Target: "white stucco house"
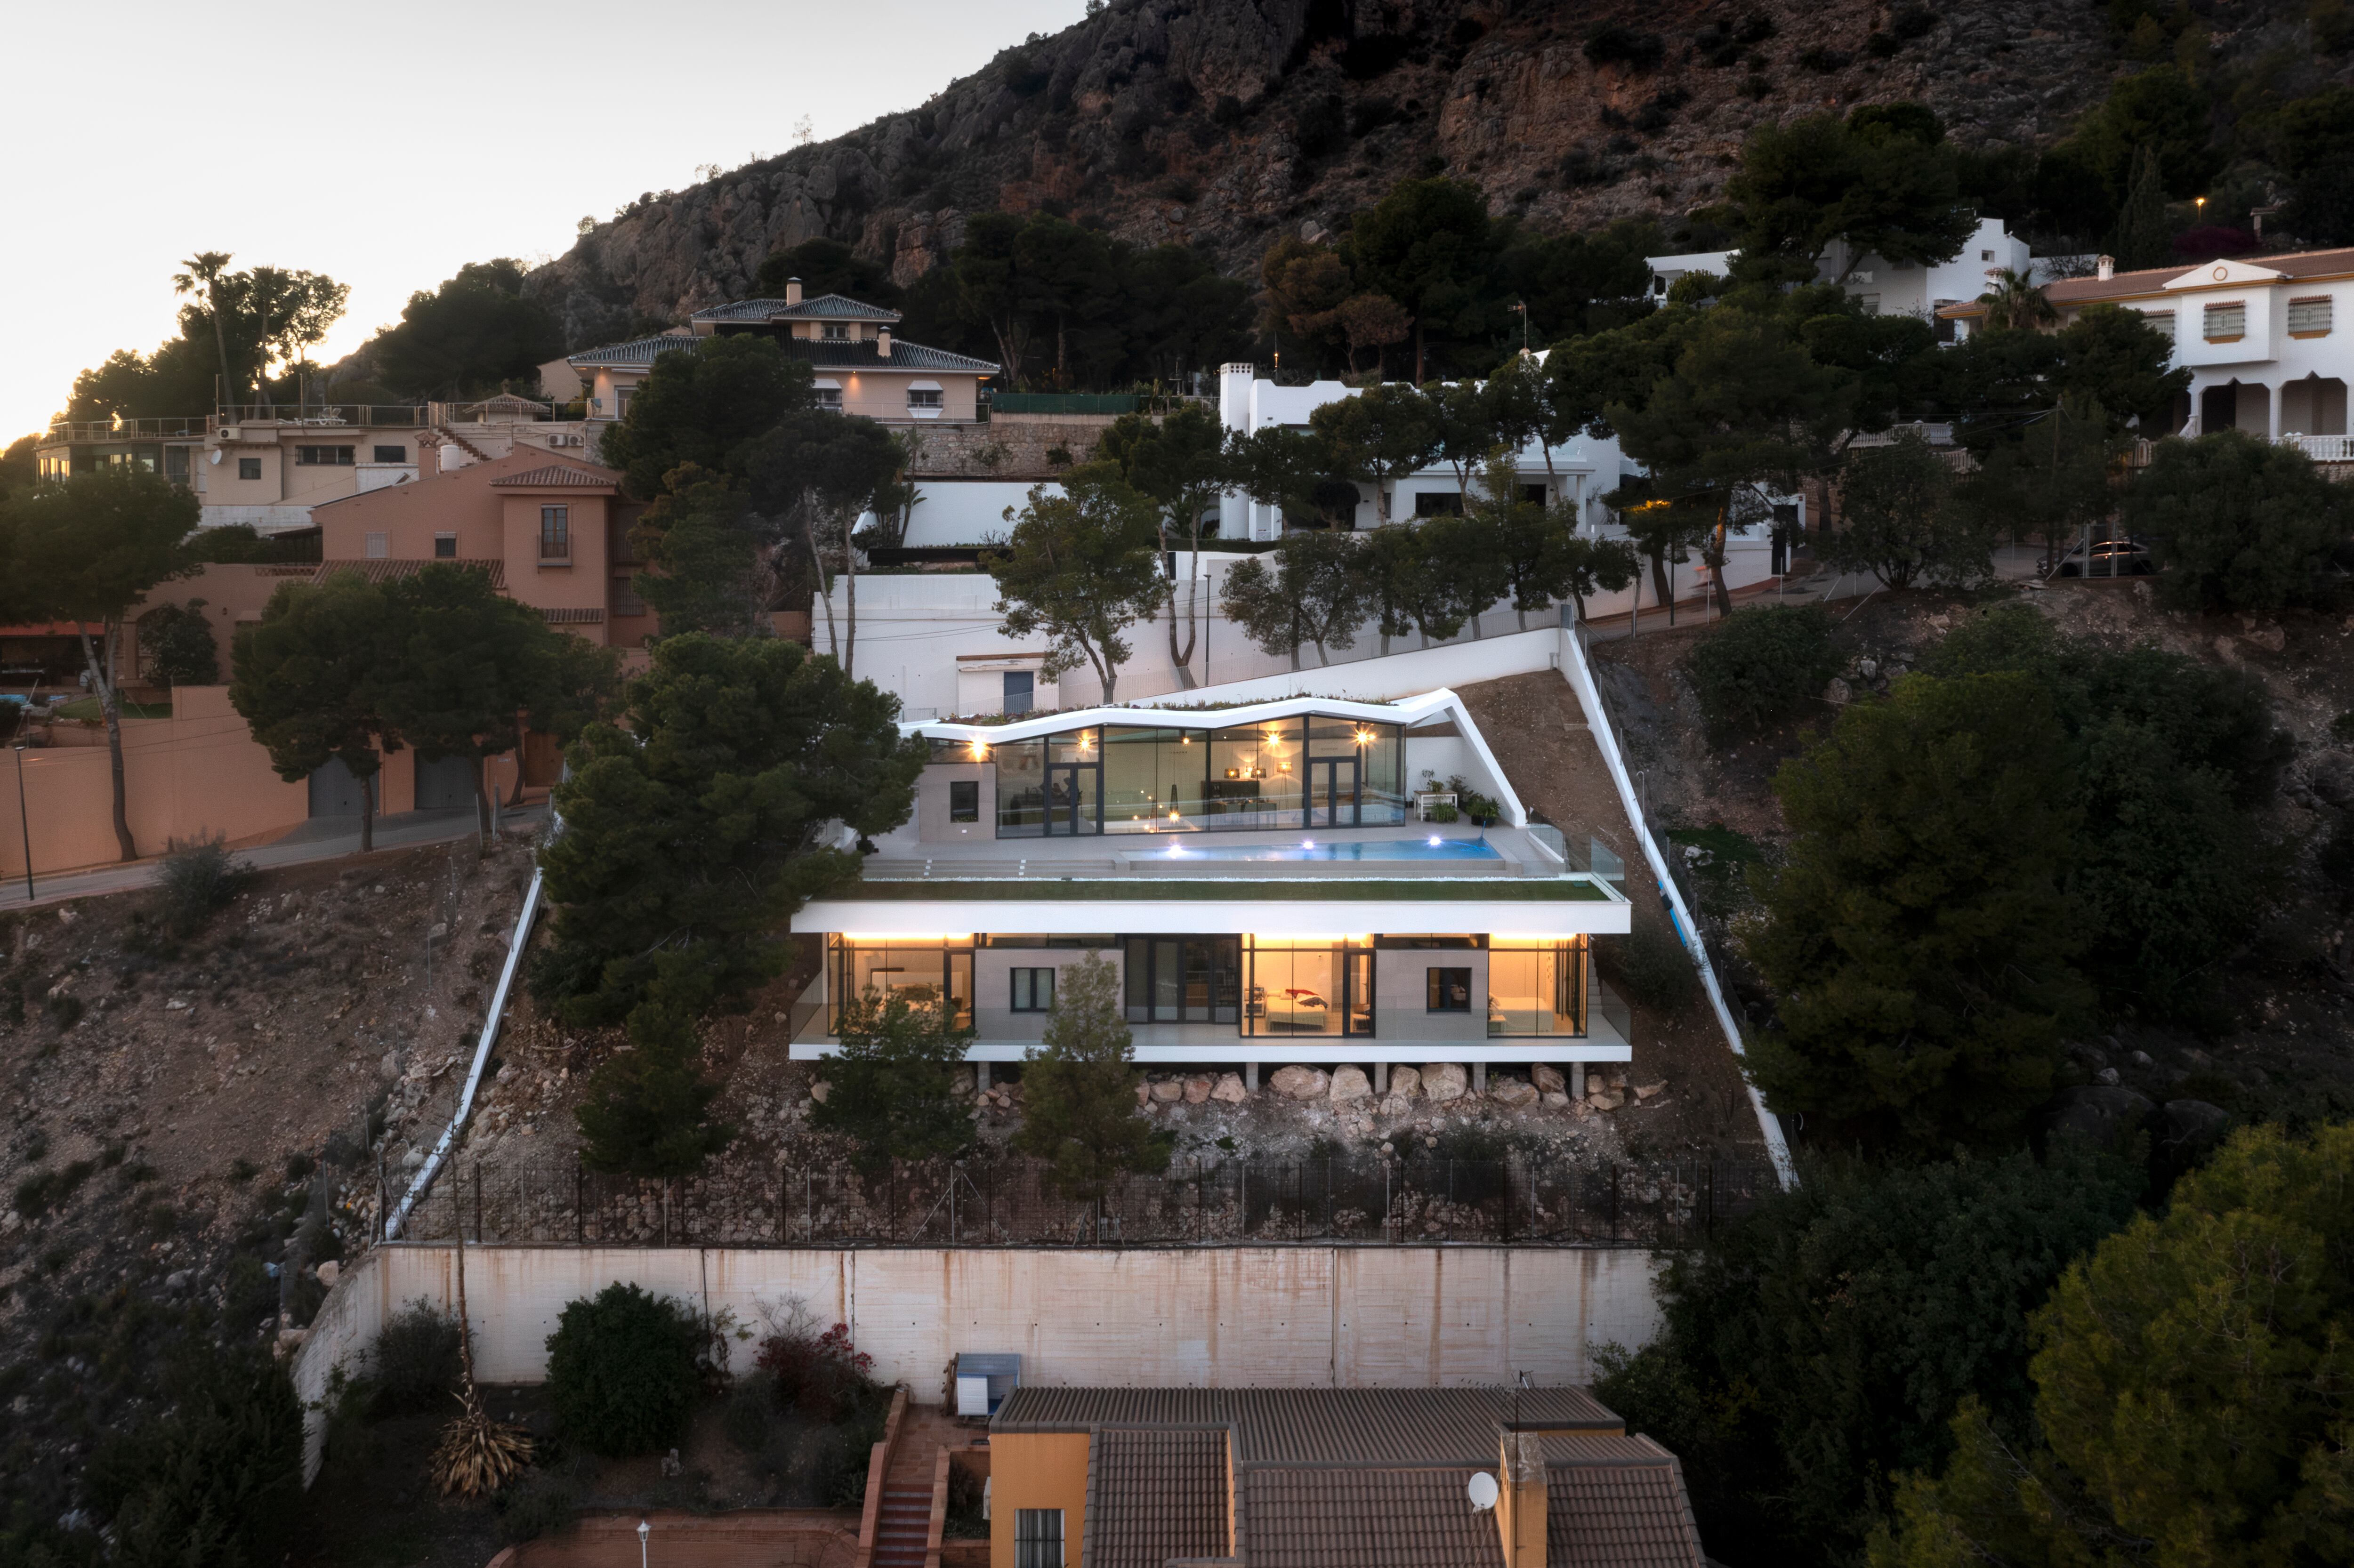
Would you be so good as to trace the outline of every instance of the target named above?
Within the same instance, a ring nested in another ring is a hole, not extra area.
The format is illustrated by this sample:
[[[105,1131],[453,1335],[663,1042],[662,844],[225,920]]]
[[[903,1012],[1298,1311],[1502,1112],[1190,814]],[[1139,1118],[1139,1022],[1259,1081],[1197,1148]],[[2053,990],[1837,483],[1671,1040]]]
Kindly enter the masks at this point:
[[[2026,241],[2009,234],[2003,219],[1982,218],[1953,260],[1934,265],[1891,261],[1872,252],[1859,256],[1843,241],[1834,241],[1817,260],[1817,279],[1822,281],[1836,281],[1871,314],[1910,315],[1944,323],[1953,319],[1941,314],[1941,308],[1976,300],[1989,288],[1997,271],[2031,272],[2035,263]],[[1693,272],[1726,276],[1738,250],[1723,250],[1648,257],[1652,275],[1650,292],[1662,299],[1675,281]]]

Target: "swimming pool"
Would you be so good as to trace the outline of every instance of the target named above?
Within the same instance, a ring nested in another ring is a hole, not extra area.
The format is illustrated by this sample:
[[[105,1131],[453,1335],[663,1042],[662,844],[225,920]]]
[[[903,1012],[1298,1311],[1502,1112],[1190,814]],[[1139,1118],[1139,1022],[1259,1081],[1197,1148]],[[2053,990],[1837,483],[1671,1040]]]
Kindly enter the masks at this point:
[[[1154,853],[1153,858],[1191,861],[1497,861],[1502,858],[1499,852],[1482,841],[1432,836],[1428,839],[1330,842],[1310,838],[1288,844],[1192,846],[1180,844]]]

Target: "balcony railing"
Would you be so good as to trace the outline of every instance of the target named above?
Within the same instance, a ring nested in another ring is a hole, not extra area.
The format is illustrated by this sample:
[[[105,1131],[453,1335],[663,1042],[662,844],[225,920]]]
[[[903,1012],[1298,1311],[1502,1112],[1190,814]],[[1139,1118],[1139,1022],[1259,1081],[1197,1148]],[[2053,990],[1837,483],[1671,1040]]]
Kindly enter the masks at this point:
[[[432,424],[433,404],[374,405],[316,404],[312,405],[263,403],[249,405],[219,405],[214,423],[231,427],[258,424],[329,428],[416,427]]]
[[[199,439],[207,433],[207,420],[201,416],[80,421],[54,420],[48,431],[48,441],[79,444],[178,439]]]
[[[2307,435],[2287,434],[2277,438],[2278,444],[2296,448],[2315,461],[2339,462],[2354,461],[2354,436],[2339,435]]]

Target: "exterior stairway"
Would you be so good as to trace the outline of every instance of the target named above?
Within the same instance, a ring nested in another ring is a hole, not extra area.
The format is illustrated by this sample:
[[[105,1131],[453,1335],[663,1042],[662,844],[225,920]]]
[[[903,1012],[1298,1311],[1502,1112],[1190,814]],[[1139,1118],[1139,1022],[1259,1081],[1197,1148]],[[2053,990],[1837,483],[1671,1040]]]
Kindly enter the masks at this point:
[[[934,1489],[928,1476],[920,1485],[895,1477],[886,1482],[878,1518],[875,1549],[872,1559],[874,1568],[925,1568]]]

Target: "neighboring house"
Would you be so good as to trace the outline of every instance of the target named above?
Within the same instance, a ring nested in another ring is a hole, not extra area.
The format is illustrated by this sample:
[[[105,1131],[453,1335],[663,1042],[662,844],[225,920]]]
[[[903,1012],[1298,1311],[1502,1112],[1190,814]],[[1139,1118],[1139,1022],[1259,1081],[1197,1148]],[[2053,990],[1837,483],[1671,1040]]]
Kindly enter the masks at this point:
[[[1629,1062],[1628,1015],[1591,972],[1590,937],[1629,930],[1628,899],[1551,828],[1533,827],[1459,698],[1445,690],[1385,704],[1305,696],[1213,710],[1150,705],[1075,711],[996,725],[925,723],[907,726],[931,747],[910,823],[877,839],[857,885],[813,900],[794,917],[795,931],[822,936],[828,959],[790,1054],[810,1060],[837,1050],[840,1007],[872,991],[947,1003],[976,1033],[964,1054],[976,1063],[1017,1062],[1037,1046],[1057,991],[1059,967],[1094,951],[1119,968],[1139,1062],[1241,1064],[1255,1081],[1259,1062],[1366,1065],[1378,1093],[1390,1064],[1466,1063],[1483,1083],[1486,1064]],[[1425,821],[1421,795],[1456,775],[1500,806],[1493,824]]]
[[[995,364],[893,338],[898,313],[834,293],[805,299],[798,279],[788,281],[785,298],[740,301],[695,313],[687,327],[572,355],[567,362],[586,390],[590,418],[608,421],[625,417],[630,402],[663,352],[691,345],[695,337],[750,334],[772,337],[790,355],[811,363],[821,406],[887,422],[943,421],[968,423],[979,418],[979,385],[1000,369]]]
[[[1223,1389],[1018,1387],[1006,1394],[989,1425],[991,1568],[1707,1568],[1679,1460],[1578,1388]]]
[[[2178,402],[2168,429],[2190,436],[2229,428],[2296,442],[2319,461],[2354,460],[2348,422],[2348,331],[2354,331],[2354,248],[2237,259],[2121,272],[2105,257],[2093,277],[2057,281],[2043,289],[2063,325],[2094,304],[2112,304],[2138,313],[2174,343],[2172,364],[2191,372],[2191,387]],[[1942,312],[1967,332],[1983,318],[1985,307],[1973,302]]]
[[[1911,262],[1892,262],[1872,253],[1859,256],[1842,241],[1834,241],[1817,261],[1817,279],[1821,281],[1836,281],[1870,313],[1911,315],[1944,322],[1941,307],[1975,300],[1991,286],[1991,274],[2003,269],[2026,273],[2034,264],[2027,242],[2009,234],[2004,221],[1983,217],[1955,257],[1946,262],[1925,266]],[[1652,273],[1651,294],[1663,299],[1675,281],[1692,272],[1727,276],[1737,249],[1648,258]]]
[[[312,527],[313,507],[345,497],[408,483],[451,467],[506,455],[521,445],[546,452],[587,455],[586,426],[549,405],[503,395],[473,403],[246,407],[199,418],[57,422],[36,452],[42,478],[62,477],[104,465],[133,466],[162,473],[197,492],[203,526],[245,524],[271,535]]]
[[[620,473],[575,459],[561,459],[538,448],[520,447],[506,456],[458,468],[406,486],[354,495],[318,508],[323,564],[315,569],[319,577],[355,568],[380,577],[436,561],[472,565],[488,572],[500,591],[538,610],[548,621],[598,643],[637,649],[656,628],[655,620],[631,585],[642,566],[629,546],[628,532],[644,507],[621,497]]]

